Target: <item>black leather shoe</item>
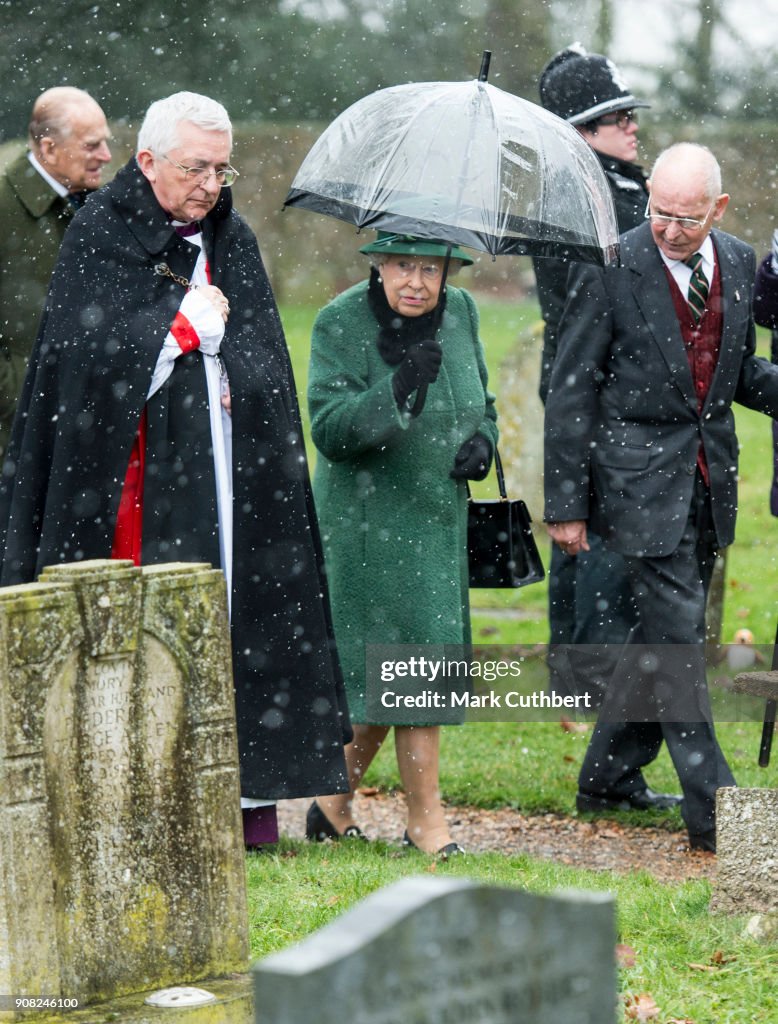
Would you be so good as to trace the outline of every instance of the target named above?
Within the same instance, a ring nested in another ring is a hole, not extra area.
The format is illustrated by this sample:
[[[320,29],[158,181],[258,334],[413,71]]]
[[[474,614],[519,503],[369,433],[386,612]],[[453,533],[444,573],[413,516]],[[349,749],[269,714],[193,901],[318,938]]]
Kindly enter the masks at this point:
[[[306,838],[313,841],[319,842],[329,839],[337,841],[343,838],[357,838],[367,841],[367,837],[359,827],[355,825],[349,826],[343,833],[339,832],[326,816],[316,802],[314,801],[309,808],[306,815]]]
[[[611,810],[624,811],[630,810],[653,811],[665,811],[677,806],[681,803],[682,797],[677,795],[657,793],[647,787],[627,795],[607,794],[596,795],[579,790],[576,799],[576,807],[579,812],[595,813],[604,810]]]
[[[451,842],[437,850],[435,856],[444,861],[449,859],[454,856],[461,856],[465,855],[465,849],[455,842]],[[412,841],[406,829],[403,836],[402,845],[425,853]]]
[[[716,831],[713,829],[702,833],[689,833],[689,844],[690,848],[716,854]]]

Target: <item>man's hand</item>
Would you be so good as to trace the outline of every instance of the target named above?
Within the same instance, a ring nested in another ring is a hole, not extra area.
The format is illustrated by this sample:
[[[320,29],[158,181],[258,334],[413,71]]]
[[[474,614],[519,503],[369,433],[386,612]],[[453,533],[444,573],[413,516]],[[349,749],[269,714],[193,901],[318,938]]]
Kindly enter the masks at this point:
[[[553,541],[567,554],[576,555],[581,551],[586,551],[590,550],[587,539],[587,529],[585,521],[567,521],[569,522],[547,523],[547,530]]]
[[[229,303],[223,292],[216,285],[200,285],[196,288],[202,296],[208,300],[226,324],[230,311]]]

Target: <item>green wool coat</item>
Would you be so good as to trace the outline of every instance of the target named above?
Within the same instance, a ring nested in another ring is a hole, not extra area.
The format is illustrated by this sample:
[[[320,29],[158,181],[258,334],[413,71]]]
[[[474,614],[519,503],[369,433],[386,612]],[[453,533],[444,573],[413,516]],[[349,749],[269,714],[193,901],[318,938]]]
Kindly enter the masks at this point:
[[[496,445],[497,433],[494,397],[487,389],[487,372],[475,304],[468,292],[448,285],[447,304],[438,338],[444,351],[439,378],[430,386],[423,412],[414,420],[398,409],[392,390],[393,368],[380,357],[376,343],[379,327],[368,305],[366,281],[339,295],[318,314],[313,331],[308,390],[312,437],[319,453],[314,478],[314,494],[323,536],[336,640],[343,668],[352,722],[365,722],[365,644],[466,644],[470,641],[466,536],[466,484],[449,476],[462,443],[478,431]]]
[[[44,305],[51,276],[65,232],[74,212],[67,200],[60,197],[31,165],[23,152],[8,165],[0,176],[0,462],[7,446],[10,430]]]

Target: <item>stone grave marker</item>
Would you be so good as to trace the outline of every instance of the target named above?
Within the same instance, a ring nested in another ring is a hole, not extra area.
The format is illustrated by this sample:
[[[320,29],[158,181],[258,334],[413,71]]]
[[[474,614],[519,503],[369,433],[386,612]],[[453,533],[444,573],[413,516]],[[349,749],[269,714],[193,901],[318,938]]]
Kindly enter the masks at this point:
[[[548,897],[456,879],[414,877],[403,880],[376,892],[347,913],[296,946],[268,957],[254,966],[256,1020],[262,1024],[299,1024],[304,1020],[322,1024],[524,1024],[613,1024],[616,1018],[616,986],[614,905],[609,894],[564,891]]]
[[[716,874],[711,904],[711,910],[734,915],[777,912],[778,908],[778,789],[729,787],[717,790],[716,805],[717,852]]]
[[[0,993],[77,999],[80,1006],[135,992],[196,981],[248,969],[248,929],[229,633],[223,575],[207,565],[177,564],[136,569],[129,561],[92,561],[45,569],[37,583],[0,590]],[[6,1001],[0,1019],[18,1019]]]

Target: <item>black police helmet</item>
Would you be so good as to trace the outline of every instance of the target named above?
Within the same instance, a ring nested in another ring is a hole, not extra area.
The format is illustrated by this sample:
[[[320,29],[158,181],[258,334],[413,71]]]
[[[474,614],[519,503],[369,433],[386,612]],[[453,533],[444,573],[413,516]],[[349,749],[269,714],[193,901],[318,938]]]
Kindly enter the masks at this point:
[[[579,43],[574,43],[554,56],[543,69],[539,82],[540,99],[543,107],[574,125],[584,124],[612,112],[638,107],[649,107],[648,103],[638,100],[629,89],[615,64],[604,55],[588,53]]]

